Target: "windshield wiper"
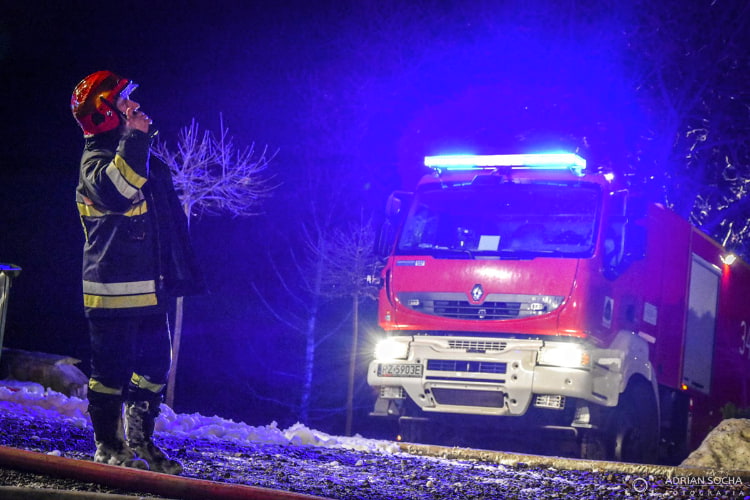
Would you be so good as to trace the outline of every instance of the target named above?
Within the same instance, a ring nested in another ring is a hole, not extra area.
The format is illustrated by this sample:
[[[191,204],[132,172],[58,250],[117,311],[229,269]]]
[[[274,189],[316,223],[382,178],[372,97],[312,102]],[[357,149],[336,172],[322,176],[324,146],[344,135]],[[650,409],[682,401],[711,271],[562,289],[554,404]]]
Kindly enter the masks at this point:
[[[547,257],[555,255],[561,255],[561,253],[553,250],[546,250],[507,249],[503,250],[500,250],[501,258],[506,259],[529,260],[539,257]]]
[[[471,250],[466,249],[462,249],[439,247],[432,247],[433,252],[431,253],[433,257],[438,258],[456,259],[467,258],[471,260],[475,260],[475,257]]]

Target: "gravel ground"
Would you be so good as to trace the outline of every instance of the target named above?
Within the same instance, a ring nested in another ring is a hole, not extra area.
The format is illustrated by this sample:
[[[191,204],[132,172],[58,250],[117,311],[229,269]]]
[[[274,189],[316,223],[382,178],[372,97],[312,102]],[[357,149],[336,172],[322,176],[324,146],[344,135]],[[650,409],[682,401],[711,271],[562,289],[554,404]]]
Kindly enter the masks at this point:
[[[157,440],[172,456],[181,460],[185,466],[184,477],[265,487],[338,499],[386,500],[403,499],[610,499],[633,498],[717,499],[750,499],[750,482],[738,478],[642,477],[626,473],[565,470],[519,464],[511,466],[473,460],[453,460],[404,454],[388,454],[309,446],[239,445],[227,441],[186,440],[163,434]],[[0,410],[0,445],[88,460],[92,459],[94,449],[91,429],[71,426],[66,421],[24,417]],[[48,488],[154,497],[142,492],[128,492],[103,486],[0,468],[0,486],[20,486],[26,488]]]

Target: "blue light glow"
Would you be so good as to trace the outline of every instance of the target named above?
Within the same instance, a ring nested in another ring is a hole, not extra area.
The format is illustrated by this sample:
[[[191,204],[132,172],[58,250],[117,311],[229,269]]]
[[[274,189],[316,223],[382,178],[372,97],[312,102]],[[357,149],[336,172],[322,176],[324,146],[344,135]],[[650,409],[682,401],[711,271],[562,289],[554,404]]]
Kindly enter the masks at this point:
[[[516,169],[536,168],[554,170],[570,170],[577,175],[581,175],[586,166],[586,160],[573,153],[543,153],[539,154],[513,154],[491,155],[449,155],[429,156],[425,157],[425,165],[429,167],[451,169],[455,170],[509,166]]]

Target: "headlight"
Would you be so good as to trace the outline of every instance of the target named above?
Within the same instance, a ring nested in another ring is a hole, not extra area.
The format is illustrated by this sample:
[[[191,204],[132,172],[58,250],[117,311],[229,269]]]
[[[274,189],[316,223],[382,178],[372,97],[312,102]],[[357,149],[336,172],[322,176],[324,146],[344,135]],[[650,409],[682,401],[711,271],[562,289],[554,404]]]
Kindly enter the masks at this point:
[[[538,358],[538,364],[571,368],[588,368],[590,365],[590,354],[583,346],[575,344],[546,344],[540,351]]]
[[[408,354],[409,341],[409,337],[389,337],[377,343],[375,349],[375,359],[379,360],[400,359],[406,359]]]

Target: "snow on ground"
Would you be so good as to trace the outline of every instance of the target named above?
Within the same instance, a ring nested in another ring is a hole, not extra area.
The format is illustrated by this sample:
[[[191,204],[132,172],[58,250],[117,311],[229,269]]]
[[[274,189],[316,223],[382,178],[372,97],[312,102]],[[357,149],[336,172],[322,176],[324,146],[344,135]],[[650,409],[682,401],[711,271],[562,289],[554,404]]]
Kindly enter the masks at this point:
[[[750,500],[750,488],[740,477],[716,476],[705,477],[679,473],[666,475],[641,469],[636,473],[624,470],[560,468],[524,459],[524,463],[502,464],[464,457],[424,456],[401,452],[395,443],[356,437],[332,436],[299,424],[281,430],[275,422],[257,427],[215,416],[209,417],[198,414],[177,414],[163,404],[156,431],[170,450],[185,466],[184,477],[221,482],[258,486],[346,500],[389,500],[395,498],[413,500],[503,498],[535,499],[540,498],[740,498]],[[22,383],[0,380],[0,416],[7,417],[2,423],[7,445],[70,458],[91,459],[92,443],[86,400],[66,396],[34,383]],[[75,490],[101,486],[68,479],[25,474],[6,469],[0,471],[0,485]],[[17,438],[28,425],[34,432]]]
[[[156,432],[168,434],[183,438],[217,440],[229,441],[238,444],[260,443],[282,445],[307,445],[363,451],[394,453],[400,452],[398,446],[393,442],[369,439],[359,436],[349,437],[333,436],[307,427],[299,422],[284,430],[279,428],[275,421],[265,426],[251,426],[242,422],[236,422],[216,416],[208,417],[198,413],[188,414],[176,414],[168,405],[161,404],[162,411],[156,422]],[[16,413],[52,418],[63,418],[69,420],[73,425],[83,428],[91,425],[87,410],[88,401],[75,397],[68,397],[60,393],[46,389],[39,384],[9,380],[0,380],[0,404]]]

